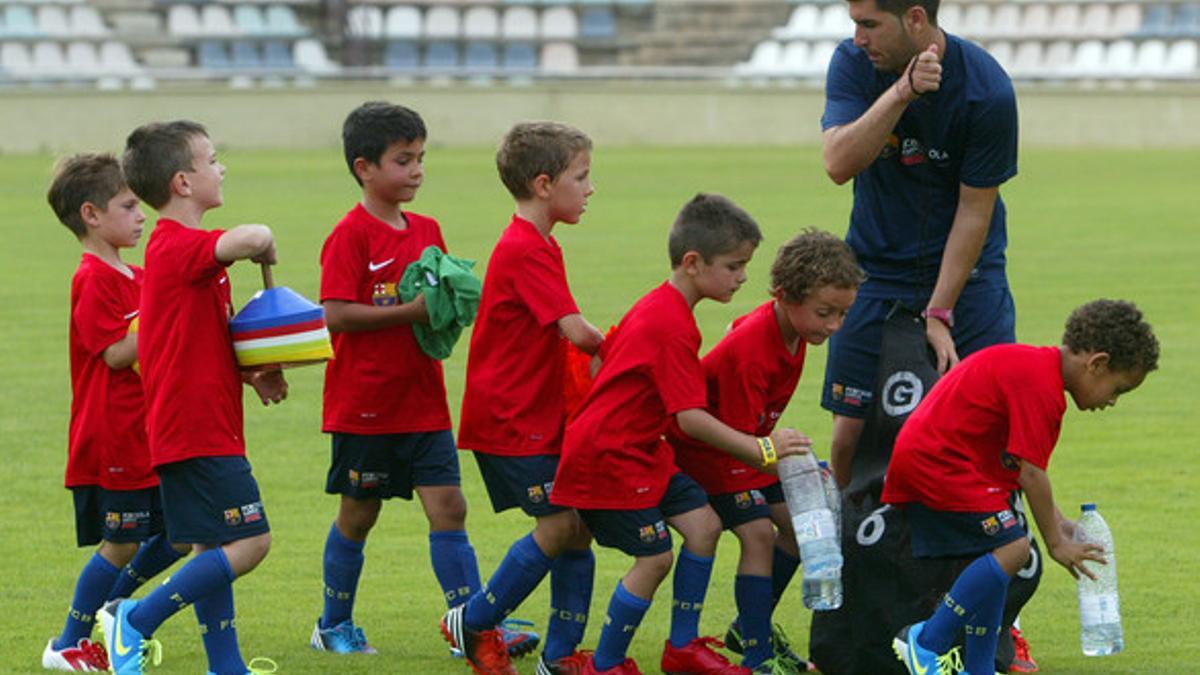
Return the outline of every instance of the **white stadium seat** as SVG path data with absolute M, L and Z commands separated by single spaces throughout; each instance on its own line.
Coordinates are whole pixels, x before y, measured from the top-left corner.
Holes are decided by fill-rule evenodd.
M 461 21 L 459 11 L 454 7 L 440 5 L 429 8 L 425 16 L 425 36 L 431 38 L 455 38 L 459 36 L 461 27 Z
M 389 38 L 400 38 L 415 39 L 421 36 L 422 30 L 421 13 L 417 7 L 409 5 L 396 5 L 387 10 L 384 33 Z
M 479 39 L 495 39 L 499 34 L 499 16 L 495 8 L 484 6 L 475 6 L 466 10 L 463 19 L 463 35 L 468 38 Z
M 799 38 L 809 38 L 818 36 L 817 31 L 820 15 L 820 11 L 816 5 L 804 4 L 796 7 L 792 12 L 786 25 L 774 31 L 774 38 L 784 40 Z
M 543 45 L 541 52 L 541 68 L 543 72 L 560 73 L 569 73 L 577 70 L 579 65 L 577 48 L 575 44 L 566 42 L 551 42 Z
M 531 40 L 537 37 L 539 28 L 536 11 L 532 7 L 522 6 L 507 7 L 503 14 L 501 25 L 501 36 L 507 40 L 520 39 Z
M 543 11 L 541 17 L 541 35 L 543 39 L 552 40 L 575 40 L 579 34 L 578 20 L 573 9 L 569 7 L 550 7 Z

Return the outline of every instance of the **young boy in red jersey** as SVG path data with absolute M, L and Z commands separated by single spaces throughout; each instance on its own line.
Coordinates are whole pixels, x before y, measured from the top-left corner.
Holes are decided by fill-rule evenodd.
M 668 524 L 684 537 L 675 573 L 670 637 L 664 648 L 661 666 L 668 673 L 745 674 L 750 670 L 733 665 L 710 648 L 717 640 L 699 637 L 698 625 L 722 525 L 702 488 L 675 467 L 672 449 L 662 438 L 672 418 L 685 434 L 731 453 L 745 463 L 767 468 L 780 456 L 806 452 L 811 441 L 792 429 L 775 430 L 769 438 L 757 438 L 729 427 L 708 413 L 703 368 L 698 357 L 701 337 L 691 310 L 705 297 L 727 302 L 746 279 L 745 268 L 762 236 L 756 223 L 746 212 L 721 195 L 700 194 L 683 206 L 670 232 L 669 249 L 672 271 L 670 279 L 643 297 L 629 311 L 600 350 L 604 362 L 576 417 L 567 425 L 561 458 L 551 499 L 554 504 L 575 507 L 599 544 L 619 549 L 634 558 L 634 564 L 613 592 L 597 649 L 582 672 L 621 675 L 640 672 L 626 651 L 657 589 L 673 566 L 672 542 Z
M 564 386 L 567 340 L 586 353 L 595 354 L 603 340 L 602 334 L 582 317 L 568 286 L 561 248 L 550 233 L 557 222 L 577 224 L 594 189 L 589 179 L 592 141 L 578 129 L 549 121 L 516 124 L 504 137 L 496 157 L 500 177 L 516 201 L 516 211 L 491 254 L 468 359 L 459 446 L 473 450 L 496 513 L 518 506 L 536 521 L 533 532 L 514 543 L 483 591 L 446 614 L 442 628 L 449 642 L 463 650 L 475 673 L 515 673 L 495 628 L 550 572 L 552 604 L 544 649 L 536 669 L 539 675 L 577 674 L 586 659 L 576 648 L 584 636 L 595 567 L 588 534 L 574 510 L 549 504 L 565 425 Z
M 1073 542 L 1074 525 L 1056 506 L 1047 472 L 1048 461 L 1057 441 L 1066 407 L 1064 389 L 1080 410 L 1099 410 L 1115 404 L 1120 395 L 1135 389 L 1157 365 L 1160 346 L 1138 307 L 1125 301 L 1097 300 L 1076 308 L 1067 321 L 1061 347 L 1039 347 L 1017 344 L 988 347 L 965 359 L 938 381 L 905 423 L 897 438 L 882 493 L 883 501 L 904 507 L 912 527 L 913 556 L 974 559 L 958 578 L 930 619 L 905 628 L 894 642 L 894 650 L 912 674 L 950 673 L 959 660 L 951 645 L 965 632 L 965 673 L 991 675 L 1009 579 L 1026 563 L 1031 546 L 1008 498 L 1018 487 L 1024 493 L 1050 556 L 1072 574 L 1093 576 L 1082 564 L 1083 560 L 1105 561 L 1100 546 Z
M 243 225 L 226 231 L 201 229 L 204 213 L 223 204 L 221 185 L 225 173 L 204 127 L 192 121 L 144 124 L 128 136 L 122 164 L 129 185 L 140 198 L 158 211 L 159 218 L 146 249 L 146 268 L 139 319 L 138 355 L 146 394 L 148 439 L 153 464 L 159 476 L 167 532 L 173 543 L 191 544 L 195 555 L 186 565 L 143 599 L 109 603 L 99 613 L 114 674 L 142 673 L 144 664 L 161 660 L 161 646 L 150 637 L 166 619 L 192 603 L 200 626 L 210 672 L 220 675 L 250 673 L 240 655 L 234 623 L 233 581 L 254 569 L 269 551 L 269 527 L 257 486 L 244 452 L 242 382 L 252 384 L 264 405 L 284 399 L 288 387 L 279 369 L 243 376 L 235 361 L 228 324 L 232 311 L 228 266 L 238 260 L 275 263 L 274 239 L 265 225 Z
M 117 159 L 109 154 L 76 155 L 59 164 L 47 198 L 58 219 L 78 238 L 85 252 L 72 280 L 69 340 L 73 399 L 69 432 L 69 450 L 65 483 L 72 491 L 76 509 L 76 533 L 78 546 L 101 545 L 82 570 L 62 633 L 46 645 L 41 662 L 46 669 L 84 672 L 108 669 L 108 660 L 103 646 L 90 640 L 96 611 L 108 600 L 129 595 L 148 578 L 153 577 L 180 557 L 163 534 L 162 509 L 145 435 L 145 406 L 141 378 L 135 370 L 137 336 L 129 327 L 138 315 L 143 269 L 123 262 L 119 249 L 136 247 L 145 218 L 136 195 L 127 187 Z
M 807 345 L 820 345 L 840 328 L 864 275 L 847 243 L 826 232 L 808 229 L 781 246 L 771 269 L 771 300 L 734 322 L 730 331 L 702 360 L 707 387 L 708 411 L 731 428 L 759 437 L 770 435 L 790 400 L 803 370 Z M 791 651 L 781 631 L 772 632 L 772 612 L 801 562 L 789 515 L 777 477 L 759 470 L 758 463 L 748 465 L 725 452 L 685 436 L 674 423 L 668 433 L 678 467 L 703 487 L 724 528 L 732 531 L 739 540 L 741 551 L 734 590 L 739 615 L 726 637 L 726 644 L 743 653 L 742 665 L 758 673 L 808 671 L 809 664 Z
M 460 472 L 440 362 L 423 353 L 416 340 L 411 324 L 429 321 L 423 294 L 407 304 L 399 301 L 396 287 L 406 269 L 429 246 L 447 250 L 436 220 L 401 208 L 414 199 L 423 179 L 426 127 L 416 111 L 383 102 L 367 102 L 350 112 L 343 125 L 343 150 L 348 169 L 362 189 L 362 199 L 336 224 L 321 252 L 321 297 L 336 356 L 326 367 L 323 431 L 332 435 L 332 456 L 325 491 L 341 495 L 337 517 L 328 534 L 324 551 L 324 609 L 311 635 L 313 648 L 336 653 L 375 653 L 351 617 L 363 563 L 365 542 L 380 513 L 383 500 L 397 497 L 410 501 L 415 490 L 430 526 L 429 542 L 432 566 L 449 607 L 460 604 L 481 587 L 476 558 L 465 531 L 467 504 L 460 486 Z

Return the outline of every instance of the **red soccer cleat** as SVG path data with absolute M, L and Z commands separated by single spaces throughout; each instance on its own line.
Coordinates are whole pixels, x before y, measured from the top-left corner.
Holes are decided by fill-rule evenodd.
M 1009 673 L 1034 673 L 1039 671 L 1039 667 L 1032 657 L 1030 653 L 1029 645 L 1021 632 L 1016 626 L 1011 626 L 1010 631 L 1014 645 L 1015 655 L 1009 667 Z
M 483 631 L 474 631 L 465 626 L 463 619 L 463 604 L 450 610 L 442 619 L 440 627 L 443 636 L 452 647 L 461 649 L 473 672 L 477 675 L 518 675 L 505 646 L 504 639 L 499 629 L 494 629 Z
M 54 641 L 53 637 L 48 643 L 43 653 L 42 665 L 45 669 L 76 672 L 106 672 L 110 669 L 107 653 L 103 645 L 91 641 L 85 638 L 81 638 L 76 645 L 57 650 L 53 648 Z
M 633 659 L 627 658 L 620 664 L 612 668 L 601 671 L 596 670 L 593 658 L 588 658 L 581 675 L 643 675 L 636 663 Z
M 667 675 L 751 675 L 751 671 L 744 667 L 733 664 L 713 649 L 724 647 L 724 643 L 714 637 L 698 637 L 682 648 L 675 648 L 668 639 L 665 644 L 661 662 L 661 669 Z
M 578 650 L 566 656 L 552 661 L 547 661 L 544 654 L 540 658 L 535 673 L 537 675 L 581 675 L 585 672 L 585 668 L 590 661 L 593 652 L 589 650 Z

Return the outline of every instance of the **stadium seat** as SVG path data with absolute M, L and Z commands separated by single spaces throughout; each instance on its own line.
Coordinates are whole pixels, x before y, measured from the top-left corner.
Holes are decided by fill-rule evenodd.
M 499 15 L 495 8 L 486 6 L 476 6 L 468 8 L 463 16 L 462 28 L 463 36 L 469 39 L 495 39 L 499 34 Z
M 229 68 L 231 64 L 231 60 L 228 52 L 225 43 L 219 41 L 207 40 L 202 42 L 197 46 L 196 59 L 197 66 L 207 69 L 224 69 Z
M 264 43 L 262 53 L 262 62 L 263 66 L 270 69 L 283 70 L 289 70 L 294 68 L 295 66 L 291 49 L 287 43 L 279 40 L 271 40 Z
M 1055 6 L 1051 23 L 1052 35 L 1058 37 L 1067 37 L 1079 35 L 1082 21 L 1080 5 L 1070 3 Z
M 430 42 L 425 49 L 423 65 L 428 70 L 450 70 L 457 69 L 459 65 L 459 55 L 456 43 L 444 41 Z
M 31 54 L 26 44 L 14 42 L 6 42 L 0 45 L 0 68 L 13 76 L 27 76 L 33 69 Z
M 467 44 L 465 52 L 465 68 L 475 74 L 486 73 L 497 70 L 499 66 L 499 57 L 495 43 L 474 41 Z
M 847 6 L 843 3 L 831 3 L 822 9 L 820 22 L 816 37 L 839 39 L 849 38 L 853 35 L 855 27 L 853 22 L 849 17 Z
M 533 72 L 537 67 L 537 52 L 533 45 L 528 43 L 509 43 L 504 46 L 503 57 L 503 68 L 507 71 Z
M 24 5 L 9 5 L 5 8 L 3 24 L 6 37 L 15 37 L 28 38 L 42 36 L 42 32 L 38 25 L 31 7 Z
M 1138 32 L 1138 36 L 1149 37 L 1164 37 L 1170 34 L 1172 9 L 1169 5 L 1158 4 L 1148 6 L 1143 15 L 1143 22 Z
M 323 44 L 318 40 L 309 38 L 297 41 L 293 46 L 293 60 L 298 67 L 308 72 L 316 74 L 324 74 L 333 73 L 338 70 L 338 65 L 329 58 Z
M 262 10 L 257 5 L 242 4 L 234 7 L 233 14 L 233 20 L 237 31 L 243 35 L 256 36 L 268 33 Z
M 772 40 L 765 40 L 755 45 L 748 60 L 735 66 L 735 72 L 744 75 L 768 75 L 777 73 L 782 66 L 783 47 L 779 42 Z
M 1194 78 L 1200 73 L 1196 72 L 1200 66 L 1200 45 L 1194 40 L 1182 40 L 1171 44 L 1165 63 L 1165 73 L 1170 76 L 1177 77 L 1189 77 Z
M 1113 36 L 1127 36 L 1134 35 L 1142 24 L 1142 5 L 1138 3 L 1126 3 L 1117 6 L 1114 11 L 1110 28 Z
M 793 9 L 786 25 L 773 31 L 773 38 L 780 40 L 787 40 L 801 38 L 812 38 L 818 35 L 817 30 L 820 17 L 820 11 L 816 5 L 810 4 L 802 4 Z
M 945 30 L 955 34 L 959 34 L 962 23 L 962 4 L 941 4 L 938 10 L 937 17 L 937 25 Z
M 1013 39 L 1020 37 L 1021 9 L 1019 5 L 1011 3 L 999 5 L 993 14 L 988 33 L 991 37 Z
M 1026 6 L 1023 12 L 1019 32 L 1024 39 L 1035 39 L 1049 37 L 1055 33 L 1052 23 L 1052 11 L 1049 5 L 1039 3 Z
M 1132 76 L 1136 70 L 1136 49 L 1134 43 L 1129 40 L 1118 40 L 1109 44 L 1105 52 L 1105 58 L 1103 68 L 1104 74 L 1109 77 L 1124 78 Z
M 504 10 L 501 23 L 501 35 L 505 40 L 522 39 L 535 39 L 538 34 L 538 24 L 536 11 L 530 7 L 523 6 L 509 7 Z
M 796 39 L 785 44 L 777 64 L 778 72 L 789 75 L 806 77 L 816 74 L 812 69 L 811 56 L 811 44 L 805 40 Z
M 1163 40 L 1155 39 L 1149 39 L 1140 43 L 1135 60 L 1134 71 L 1138 76 L 1156 77 L 1166 72 L 1167 46 Z
M 610 8 L 584 8 L 580 14 L 579 29 L 580 37 L 590 39 L 610 39 L 617 36 L 617 24 L 615 15 Z
M 429 8 L 425 16 L 424 35 L 432 39 L 440 39 L 457 38 L 460 33 L 460 16 L 458 10 L 453 7 L 440 5 Z
M 287 36 L 294 36 L 303 35 L 308 32 L 298 19 L 293 8 L 286 5 L 272 5 L 267 7 L 264 13 L 266 30 L 270 35 Z
M 823 77 L 828 71 L 829 64 L 836 49 L 838 43 L 831 40 L 826 40 L 814 43 L 810 56 L 810 68 Z
M 971 4 L 966 11 L 959 32 L 963 35 L 973 38 L 989 35 L 990 25 L 992 13 L 989 5 L 983 4 Z
M 66 52 L 66 64 L 71 73 L 82 76 L 96 76 L 102 72 L 98 53 L 94 44 L 90 42 L 75 41 L 68 44 Z
M 1190 3 L 1181 5 L 1176 12 L 1173 20 L 1171 34 L 1177 37 L 1200 37 L 1200 4 Z
M 1019 43 L 1015 50 L 1012 63 L 1012 67 L 1009 71 L 1010 75 L 1015 78 L 1040 77 L 1042 73 L 1042 65 L 1043 45 L 1038 41 L 1032 40 Z
M 411 41 L 393 41 L 386 45 L 383 56 L 383 65 L 389 69 L 398 70 L 416 70 L 419 66 L 419 51 L 416 43 Z
M 63 7 L 55 5 L 44 5 L 37 8 L 37 13 L 36 17 L 38 26 L 42 34 L 59 38 L 68 36 L 70 32 L 68 24 L 66 11 Z
M 110 32 L 97 10 L 89 5 L 80 5 L 69 8 L 69 21 L 71 35 L 79 37 L 98 37 L 108 35 Z
M 383 33 L 383 16 L 382 9 L 376 6 L 358 5 L 350 8 L 347 14 L 347 30 L 352 37 L 372 39 L 381 37 Z
M 61 77 L 69 73 L 65 57 L 60 44 L 56 42 L 44 41 L 34 44 L 32 52 L 32 74 L 54 77 Z
M 1042 72 L 1046 77 L 1061 77 L 1068 74 L 1073 60 L 1074 47 L 1072 43 L 1066 40 L 1059 40 L 1051 43 L 1047 48 L 1043 58 Z
M 1005 71 L 1010 73 L 1014 59 L 1014 49 L 1011 42 L 1006 41 L 998 41 L 990 43 L 986 48 L 989 53 Z
M 1088 78 L 1103 76 L 1103 69 L 1105 49 L 1104 44 L 1098 40 L 1087 40 L 1080 43 L 1076 49 L 1070 66 L 1067 72 L 1073 77 Z
M 236 34 L 237 30 L 234 24 L 228 7 L 213 3 L 203 5 L 200 12 L 201 25 L 203 34 L 207 36 L 220 37 L 230 36 Z
M 250 41 L 236 41 L 232 44 L 231 57 L 231 61 L 232 67 L 239 69 L 260 69 L 263 65 L 262 57 L 257 43 Z
M 176 4 L 169 7 L 167 13 L 167 22 L 168 32 L 174 36 L 185 37 L 200 35 L 202 32 L 198 10 L 195 6 L 184 4 Z
M 576 71 L 579 65 L 577 48 L 573 43 L 561 42 L 550 42 L 542 46 L 540 63 L 542 72 L 564 74 Z
M 134 75 L 141 72 L 141 68 L 135 59 L 129 46 L 123 42 L 109 41 L 100 45 L 99 56 L 100 64 L 105 73 L 111 75 Z
M 416 6 L 406 5 L 397 5 L 388 9 L 386 17 L 384 32 L 385 36 L 389 38 L 418 39 L 422 33 L 422 27 L 420 10 Z
M 1112 21 L 1111 8 L 1108 4 L 1094 3 L 1087 6 L 1083 13 L 1079 33 L 1085 37 L 1102 38 L 1112 35 L 1111 28 Z
M 550 40 L 575 40 L 579 35 L 579 29 L 578 20 L 573 9 L 569 7 L 550 7 L 542 11 L 540 26 L 540 33 L 543 39 Z

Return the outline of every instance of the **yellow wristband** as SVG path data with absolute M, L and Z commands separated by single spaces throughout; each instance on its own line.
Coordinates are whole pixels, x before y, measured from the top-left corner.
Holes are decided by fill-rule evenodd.
M 758 437 L 756 440 L 761 452 L 762 466 L 769 466 L 776 463 L 778 459 L 777 453 L 773 443 L 769 437 Z

